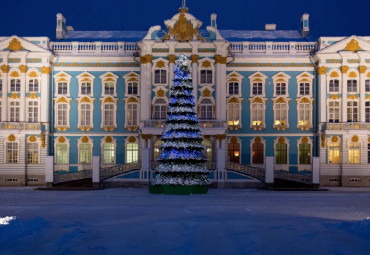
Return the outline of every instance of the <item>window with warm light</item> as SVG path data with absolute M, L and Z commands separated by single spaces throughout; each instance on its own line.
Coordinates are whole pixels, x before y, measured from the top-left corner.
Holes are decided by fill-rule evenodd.
M 60 143 L 56 144 L 56 163 L 59 164 L 67 164 L 68 162 L 68 144 L 58 144 Z
M 235 163 L 240 163 L 240 147 L 239 143 L 229 143 L 228 146 L 228 151 L 229 161 Z
M 285 103 L 276 103 L 275 108 L 275 117 L 274 124 L 277 126 L 287 126 L 287 104 Z
M 35 164 L 39 163 L 39 146 L 37 142 L 32 142 L 34 143 L 27 143 L 27 162 L 30 164 Z
M 311 118 L 312 114 L 311 105 L 310 103 L 299 103 L 298 108 L 298 125 L 301 126 L 311 126 Z
M 115 164 L 115 144 L 113 143 L 104 143 L 103 146 L 103 163 L 106 164 Z
M 6 163 L 13 164 L 14 164 L 18 163 L 19 157 L 19 143 L 17 142 L 7 142 L 6 145 L 7 160 Z
M 361 148 L 360 147 L 360 143 L 356 142 L 353 142 L 349 143 L 349 152 L 348 157 L 350 165 L 351 164 L 360 164 L 360 152 Z
M 264 144 L 262 143 L 253 143 L 252 146 L 252 163 L 255 164 L 263 164 L 264 162 Z
M 340 145 L 341 144 L 332 142 L 332 143 L 329 144 L 328 149 L 328 160 L 329 164 L 339 164 L 340 162 Z
M 231 126 L 238 126 L 240 122 L 240 104 L 238 103 L 228 103 L 228 125 Z
M 79 153 L 80 153 L 79 158 L 79 163 L 84 164 L 91 164 L 91 144 L 80 144 Z
M 137 143 L 129 143 L 127 144 L 126 153 L 126 163 L 134 163 L 138 161 L 139 154 L 138 145 Z
M 264 104 L 262 103 L 252 103 L 251 108 L 251 116 L 252 126 L 262 126 L 264 121 L 264 113 L 265 115 Z

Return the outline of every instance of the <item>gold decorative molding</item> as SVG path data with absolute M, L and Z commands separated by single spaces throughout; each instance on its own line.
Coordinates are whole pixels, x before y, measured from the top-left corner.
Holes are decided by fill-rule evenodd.
M 38 98 L 37 94 L 33 93 L 30 93 L 27 97 L 27 98 L 32 99 L 37 99 Z
M 12 71 L 9 76 L 15 78 L 20 77 L 20 75 L 18 71 Z
M 84 143 L 88 143 L 89 141 L 89 137 L 88 136 L 84 136 L 81 138 L 81 142 Z
M 368 138 L 368 142 L 370 143 L 370 135 Z
M 19 68 L 21 72 L 22 73 L 26 73 L 27 71 L 27 65 L 20 65 Z
M 359 45 L 359 42 L 357 40 L 353 39 L 346 45 L 345 50 L 350 51 L 357 51 L 361 49 Z
M 281 144 L 285 144 L 285 138 L 281 136 L 278 138 L 278 143 Z
M 38 74 L 34 71 L 31 72 L 27 75 L 32 78 L 34 78 L 38 77 Z
M 137 126 L 128 126 L 127 129 L 132 132 L 133 132 L 139 129 L 139 127 Z
M 239 99 L 237 97 L 233 97 L 229 99 L 228 102 L 229 103 L 239 103 Z
M 212 93 L 211 92 L 208 88 L 207 88 L 203 90 L 201 95 L 204 97 L 210 97 Z
M 211 66 L 211 62 L 207 60 L 206 60 L 202 62 L 201 66 L 204 68 L 209 68 Z
M 58 136 L 58 142 L 61 143 L 65 143 L 66 142 L 66 138 L 64 136 L 60 136 L 59 138 Z
M 252 103 L 264 103 L 264 101 L 259 97 L 255 97 L 252 101 Z
M 113 140 L 112 136 L 109 136 L 105 137 L 105 142 L 108 143 L 112 143 L 113 141 Z
M 78 129 L 84 132 L 86 132 L 91 130 L 94 128 L 91 126 L 82 126 L 78 127 Z
M 353 71 L 352 71 L 347 75 L 351 78 L 356 78 L 357 77 L 357 73 Z
M 193 63 L 198 63 L 199 57 L 199 55 L 191 55 L 192 64 Z
M 354 142 L 358 142 L 359 141 L 359 137 L 357 135 L 353 135 L 355 136 L 352 136 L 351 141 Z
M 345 74 L 348 72 L 349 68 L 348 66 L 341 66 L 341 71 L 344 75 Z
M 172 54 L 170 55 L 168 55 L 169 64 L 170 63 L 175 63 L 176 59 L 176 55 Z
M 219 142 L 219 147 L 223 146 L 222 145 L 222 140 L 226 139 L 226 134 L 221 134 L 223 135 L 215 135 L 216 140 L 220 141 Z M 232 139 L 234 138 L 236 139 L 236 143 L 237 141 L 236 137 L 232 137 L 231 139 L 230 138 L 231 142 L 235 140 L 231 140 Z
M 335 143 L 338 142 L 339 139 L 338 136 L 333 136 L 331 139 L 331 141 Z
M 334 71 L 330 74 L 331 79 L 332 78 L 338 78 L 340 76 L 338 72 Z
M 262 141 L 261 137 L 258 136 L 254 138 L 254 143 L 258 143 L 258 144 L 262 142 Z
M 70 100 L 68 100 L 64 97 L 60 97 L 56 102 L 57 103 L 69 103 L 70 105 Z
M 128 97 L 127 103 L 139 103 L 139 100 L 138 99 L 134 97 L 130 97 L 129 99 Z
M 370 78 L 370 72 L 368 72 L 366 76 L 368 78 Z
M 14 93 L 12 93 L 9 97 L 9 98 L 14 99 L 19 99 L 20 97 L 18 94 Z
M 227 62 L 227 57 L 223 57 L 222 55 L 215 55 L 215 63 L 218 64 L 226 64 Z
M 8 73 L 10 68 L 9 65 L 3 65 L 2 64 L 1 69 L 3 73 Z
M 45 148 L 45 135 L 43 134 L 40 135 L 41 140 L 41 144 L 42 148 Z
M 165 95 L 165 91 L 161 89 L 159 89 L 158 91 L 157 89 L 156 95 L 159 97 L 164 97 Z
M 51 72 L 51 67 L 46 67 L 44 66 L 40 68 L 42 74 L 50 74 Z M 61 74 L 60 77 L 62 76 Z
M 328 68 L 324 66 L 320 67 L 317 68 L 317 73 L 320 75 L 325 75 Z
M 87 98 L 86 96 L 82 98 L 79 102 L 80 103 L 93 103 L 94 101 L 95 100 L 91 100 L 88 96 Z
M 102 129 L 108 132 L 112 131 L 117 128 L 114 126 L 104 126 L 100 129 Z
M 326 134 L 322 134 L 321 136 L 322 142 L 321 140 L 321 145 L 323 148 L 326 147 Z
M 56 126 L 55 129 L 62 132 L 70 129 L 70 127 L 68 126 Z
M 12 142 L 16 140 L 16 137 L 12 134 L 8 136 L 8 140 Z
M 340 99 L 339 95 L 335 94 L 332 95 L 328 98 L 332 100 L 336 100 Z
M 13 38 L 9 43 L 8 47 L 9 49 L 9 50 L 13 51 L 17 51 L 22 49 L 23 48 L 21 43 L 17 38 Z
M 352 94 L 347 97 L 349 100 L 354 100 L 358 99 L 358 96 L 354 95 L 356 94 Z
M 198 35 L 198 27 L 194 28 L 193 27 L 192 23 L 187 20 L 185 15 L 182 11 L 179 16 L 179 18 L 175 25 L 172 27 L 174 28 L 168 27 L 169 33 L 171 35 L 173 35 L 174 39 L 180 42 L 185 42 L 193 39 L 194 35 Z
M 112 97 L 109 97 L 105 98 L 106 99 L 102 102 L 105 103 L 115 103 L 116 102 Z
M 283 97 L 279 97 L 274 103 L 286 103 L 290 101 L 288 100 Z
M 28 140 L 30 141 L 28 142 L 36 142 L 37 140 L 36 136 L 35 135 L 31 135 Z
M 157 62 L 156 63 L 156 67 L 159 68 L 164 68 L 165 66 L 165 62 L 161 60 Z
M 148 64 L 152 63 L 153 56 L 148 54 L 144 56 L 139 57 L 141 58 L 140 59 L 141 64 Z
M 131 136 L 128 138 L 128 142 L 131 143 L 135 143 L 137 139 L 135 138 L 137 137 Z
M 301 140 L 303 144 L 307 144 L 309 140 L 307 136 L 304 136 L 304 138 L 303 136 Z
M 359 73 L 365 73 L 367 69 L 367 66 L 360 66 L 358 67 Z
M 145 139 L 145 145 L 147 149 L 148 147 L 148 142 L 152 137 L 152 135 L 150 134 L 142 134 L 141 137 L 144 141 Z
M 367 95 L 369 96 L 365 96 L 367 97 L 364 99 L 369 100 L 370 100 L 370 95 Z

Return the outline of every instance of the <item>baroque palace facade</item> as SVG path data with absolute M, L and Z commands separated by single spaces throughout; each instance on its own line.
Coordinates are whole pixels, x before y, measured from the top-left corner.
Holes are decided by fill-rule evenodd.
M 212 181 L 249 180 L 242 176 L 227 170 L 230 163 L 253 166 L 263 168 L 267 157 L 273 157 L 273 169 L 291 173 L 310 174 L 314 167 L 320 167 L 320 185 L 345 186 L 370 186 L 370 37 L 325 37 L 313 38 L 310 34 L 308 13 L 302 16 L 299 30 L 276 30 L 276 25 L 268 23 L 263 31 L 218 30 L 216 14 L 211 14 L 211 24 L 202 30 L 202 23 L 184 9 L 180 9 L 178 13 L 164 22 L 165 28 L 153 26 L 147 31 L 75 31 L 61 14 L 57 14 L 56 42 L 46 37 L 0 37 L 0 91 L 1 95 L 0 152 L 0 185 L 39 185 L 45 183 L 45 161 L 52 156 L 47 166 L 54 169 L 54 175 L 92 169 L 93 156 L 100 156 L 100 168 L 139 162 L 139 169 L 120 178 L 130 181 L 145 182 L 151 179 L 160 149 L 162 129 L 167 115 L 167 108 L 175 61 L 181 53 L 185 53 L 191 62 L 194 92 L 209 168 L 215 170 L 209 175 Z

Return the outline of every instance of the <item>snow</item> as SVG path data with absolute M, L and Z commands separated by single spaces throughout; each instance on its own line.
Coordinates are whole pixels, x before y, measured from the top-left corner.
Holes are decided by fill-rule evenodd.
M 256 38 L 264 40 L 281 39 L 302 39 L 302 37 L 299 31 L 297 30 L 276 30 L 272 31 L 258 30 L 219 30 L 219 32 L 223 38 L 227 39 L 226 40 L 230 39 L 237 38 L 241 40 L 247 40 L 256 39 Z
M 0 218 L 11 216 L 17 217 L 6 225 L 0 225 L 0 254 L 130 254 L 359 254 L 368 254 L 370 247 L 370 189 L 334 189 L 327 192 L 283 192 L 246 189 L 211 189 L 207 195 L 178 196 L 149 194 L 148 189 L 111 189 L 92 191 L 41 191 L 28 187 L 2 188 L 0 190 Z

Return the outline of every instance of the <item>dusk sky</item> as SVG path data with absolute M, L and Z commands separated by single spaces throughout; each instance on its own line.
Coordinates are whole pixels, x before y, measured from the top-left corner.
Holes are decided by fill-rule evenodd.
M 1 0 L 0 5 L 1 14 L 0 19 L 0 36 L 16 35 L 21 36 L 47 36 L 55 40 L 56 13 L 61 12 L 67 18 L 67 25 L 72 25 L 75 30 L 145 30 L 154 25 L 160 25 L 164 28 L 163 21 L 170 18 L 174 15 L 181 4 L 181 0 L 163 0 L 159 1 L 147 0 L 65 0 L 61 1 L 39 0 Z M 311 33 L 315 36 L 335 36 L 370 35 L 370 0 L 353 0 L 349 1 L 331 0 L 310 0 L 306 1 L 296 0 L 231 0 L 227 1 L 207 0 L 187 0 L 187 4 L 192 14 L 203 22 L 203 30 L 210 22 L 210 13 L 218 13 L 218 29 L 234 29 L 263 30 L 266 23 L 277 23 L 277 29 L 298 29 L 301 15 L 306 12 L 310 14 L 310 21 Z

